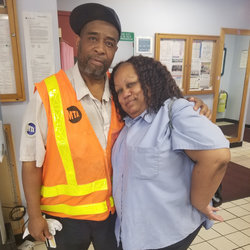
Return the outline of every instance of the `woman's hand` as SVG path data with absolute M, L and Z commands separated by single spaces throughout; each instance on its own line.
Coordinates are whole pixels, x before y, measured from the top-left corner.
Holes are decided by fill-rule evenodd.
M 203 211 L 201 209 L 200 212 L 204 214 L 211 220 L 220 221 L 220 222 L 224 221 L 223 217 L 219 215 L 218 215 L 214 212 L 219 211 L 219 208 L 211 206 L 212 205 L 208 205 Z
M 211 120 L 212 114 L 211 110 L 208 107 L 203 101 L 202 99 L 195 97 L 188 97 L 187 99 L 188 101 L 193 102 L 195 103 L 194 107 L 194 111 L 195 110 L 197 111 L 200 107 L 200 114 L 205 116 L 209 119 Z

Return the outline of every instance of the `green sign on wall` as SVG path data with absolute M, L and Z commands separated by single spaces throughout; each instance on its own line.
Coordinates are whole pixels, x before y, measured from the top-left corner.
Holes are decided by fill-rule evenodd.
M 134 33 L 132 32 L 121 32 L 120 41 L 129 41 L 134 42 Z

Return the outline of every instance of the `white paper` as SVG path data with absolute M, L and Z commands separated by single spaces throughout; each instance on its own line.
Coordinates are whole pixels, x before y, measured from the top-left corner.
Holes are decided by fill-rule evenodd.
M 203 41 L 202 43 L 201 56 L 201 60 L 204 62 L 210 62 L 212 59 L 213 46 L 213 42 L 211 41 Z
M 52 29 L 52 18 L 50 13 L 29 12 L 25 12 L 23 18 L 24 31 L 25 43 L 26 55 L 28 76 L 29 86 L 32 86 L 32 84 L 39 82 L 45 78 L 55 73 L 54 54 L 53 38 Z
M 191 67 L 191 77 L 194 76 L 192 77 L 198 76 L 200 75 L 201 67 L 201 63 L 199 58 L 192 58 Z
M 191 77 L 190 80 L 190 89 L 199 89 L 200 88 L 199 81 L 200 83 L 200 78 L 198 77 Z
M 248 55 L 248 51 L 247 50 L 243 50 L 241 53 L 240 62 L 240 68 L 246 68 Z
M 201 42 L 197 41 L 198 42 L 193 42 L 192 47 L 192 59 L 196 58 L 200 58 L 201 56 Z
M 160 39 L 160 61 L 167 61 L 172 60 L 172 53 L 173 41 L 171 40 L 162 39 L 161 41 Z
M 183 67 L 184 53 L 185 41 L 183 40 L 166 39 L 162 39 L 160 42 L 160 60 L 162 64 L 166 65 L 168 70 L 170 71 L 172 75 L 180 89 L 182 89 L 183 75 Z
M 13 58 L 11 40 L 10 35 L 10 31 L 8 15 L 6 14 L 0 14 L 0 56 L 0 94 L 15 94 L 16 92 L 16 85 Z

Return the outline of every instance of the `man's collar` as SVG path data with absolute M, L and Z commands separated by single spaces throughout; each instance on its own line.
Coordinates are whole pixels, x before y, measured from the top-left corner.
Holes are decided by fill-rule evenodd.
M 76 63 L 73 68 L 73 76 L 77 100 L 81 100 L 84 97 L 88 95 L 92 98 L 94 98 L 86 84 L 81 75 L 78 67 L 78 63 Z M 108 77 L 106 77 L 105 83 L 103 97 L 102 95 L 102 100 L 106 101 L 107 102 L 111 99 L 111 95 L 109 87 Z

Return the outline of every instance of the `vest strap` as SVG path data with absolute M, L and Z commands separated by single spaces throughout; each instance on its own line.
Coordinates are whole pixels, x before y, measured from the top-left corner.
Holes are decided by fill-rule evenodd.
M 40 206 L 41 210 L 49 212 L 54 212 L 61 213 L 74 216 L 83 215 L 88 215 L 99 214 L 107 212 L 108 210 L 107 202 L 105 201 L 103 202 L 90 204 L 84 205 L 74 206 L 70 206 L 65 204 L 51 205 L 42 205 Z M 112 204 L 111 201 L 114 198 L 110 197 L 110 204 Z M 115 205 L 114 204 L 110 206 L 112 207 Z
M 71 154 L 68 140 L 66 130 L 63 108 L 60 92 L 58 84 L 55 75 L 53 75 L 45 79 L 45 83 L 48 91 L 50 105 L 53 123 L 55 135 L 55 137 L 57 145 L 65 170 L 66 177 L 68 185 L 77 185 L 77 183 L 75 175 L 74 166 Z
M 51 197 L 55 197 L 61 195 L 76 196 L 80 196 L 89 194 L 98 191 L 108 190 L 107 179 L 101 179 L 87 184 L 81 185 L 60 185 L 48 187 L 49 186 L 42 186 L 41 193 L 42 196 L 46 198 Z

